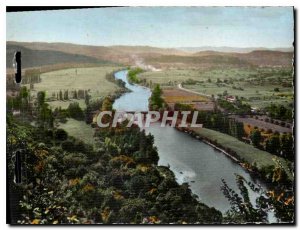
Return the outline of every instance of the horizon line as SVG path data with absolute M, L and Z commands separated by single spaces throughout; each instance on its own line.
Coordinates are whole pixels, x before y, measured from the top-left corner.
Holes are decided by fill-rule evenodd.
M 56 41 L 58 42 L 40 41 L 22 41 L 10 40 L 6 40 L 6 43 L 10 42 L 23 43 L 42 43 L 55 44 L 59 43 L 64 44 L 68 44 L 86 46 L 105 47 L 119 46 L 136 47 L 146 47 L 161 48 L 168 49 L 187 48 L 200 48 L 204 47 L 221 48 L 227 48 L 246 49 L 262 48 L 267 49 L 294 49 L 294 46 L 288 46 L 290 47 L 282 46 L 273 47 L 259 46 L 240 47 L 230 46 L 212 46 L 208 45 L 194 46 L 181 46 L 173 47 L 159 46 L 155 46 L 143 44 L 134 45 L 122 44 L 107 45 L 87 44 L 78 43 L 68 42 L 64 42 Z

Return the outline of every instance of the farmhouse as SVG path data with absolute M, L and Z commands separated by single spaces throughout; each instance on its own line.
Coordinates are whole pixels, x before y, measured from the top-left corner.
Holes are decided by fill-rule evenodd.
M 232 103 L 236 102 L 236 97 L 234 96 L 227 96 L 226 95 L 225 100 Z

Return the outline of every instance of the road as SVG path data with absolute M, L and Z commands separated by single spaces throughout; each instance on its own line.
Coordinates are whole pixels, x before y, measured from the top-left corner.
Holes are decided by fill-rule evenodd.
M 183 89 L 181 82 L 179 85 L 178 83 L 178 88 L 181 90 L 192 93 L 196 94 L 210 98 L 212 98 L 211 95 L 206 94 L 198 92 L 184 88 Z

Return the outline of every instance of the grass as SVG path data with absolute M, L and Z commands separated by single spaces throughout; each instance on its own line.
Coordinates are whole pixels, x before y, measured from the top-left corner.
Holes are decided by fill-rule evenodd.
M 165 71 L 151 72 L 145 72 L 138 75 L 138 77 L 142 79 L 146 79 L 148 83 L 149 82 L 152 81 L 152 83 L 159 84 L 163 86 L 165 85 L 169 85 L 174 86 L 181 82 L 190 78 L 192 79 L 199 80 L 200 72 L 201 71 L 191 70 L 163 70 Z
M 86 107 L 85 101 L 82 99 L 71 99 L 63 101 L 58 100 L 50 101 L 46 102 L 50 105 L 51 108 L 62 107 L 60 108 L 64 109 L 68 108 L 69 104 L 73 102 L 78 102 L 80 107 L 83 109 L 87 108 Z
M 94 145 L 95 143 L 94 136 L 94 131 L 92 127 L 84 122 L 85 121 L 80 121 L 70 118 L 68 118 L 66 123 L 59 123 L 59 128 L 61 128 L 68 132 L 68 136 L 72 136 L 85 142 L 86 143 Z
M 256 73 L 255 69 L 245 68 L 239 68 L 241 69 L 234 68 L 230 68 L 226 69 L 214 68 L 216 69 L 196 70 L 181 69 L 171 70 L 167 70 L 155 72 L 146 72 L 138 75 L 141 79 L 145 78 L 148 81 L 152 81 L 153 83 L 166 84 L 172 83 L 176 81 L 178 82 L 182 82 L 186 80 L 191 79 L 201 81 L 206 81 L 210 78 L 214 83 L 218 79 L 223 80 L 227 78 L 239 79 L 248 77 L 252 74 Z
M 138 75 L 141 79 L 145 79 L 148 83 L 152 82 L 152 84 L 158 83 L 163 87 L 171 86 L 176 87 L 180 83 L 184 82 L 190 79 L 198 81 L 196 84 L 183 84 L 183 87 L 197 92 L 209 95 L 215 95 L 222 94 L 225 90 L 230 95 L 242 97 L 245 103 L 249 103 L 252 107 L 263 108 L 271 103 L 286 104 L 293 102 L 293 88 L 288 86 L 283 86 L 283 83 L 292 83 L 292 76 L 290 76 L 285 73 L 280 74 L 279 70 L 268 68 L 248 68 L 244 67 L 242 68 L 214 68 L 203 70 L 167 70 L 156 72 L 146 72 Z M 275 88 L 279 88 L 279 92 L 274 91 Z M 217 84 L 218 78 L 221 83 Z
M 219 86 L 214 83 L 202 83 L 197 85 L 184 85 L 184 89 L 185 88 L 198 92 L 210 95 L 215 94 L 213 95 L 223 94 L 224 90 L 230 95 L 238 96 L 239 98 L 243 97 L 247 103 L 254 107 L 262 108 L 268 105 L 272 102 L 281 104 L 282 103 L 289 103 L 293 101 L 293 97 L 288 96 L 286 97 L 279 94 L 284 92 L 289 95 L 291 94 L 292 90 L 291 88 L 284 88 L 277 85 L 272 85 L 254 86 L 247 83 L 239 83 L 234 85 L 238 87 L 242 87 L 244 90 L 233 89 L 231 85 L 227 85 Z M 280 93 L 274 92 L 274 88 L 278 87 L 280 89 Z
M 235 138 L 229 135 L 221 133 L 220 132 L 204 128 L 191 128 L 192 130 L 198 134 L 203 137 L 205 137 L 211 140 L 215 140 L 221 145 L 226 148 L 228 148 L 234 151 L 239 157 L 241 159 L 251 164 L 257 163 L 256 164 L 259 169 L 260 169 L 265 166 L 274 165 L 276 164 L 274 160 L 273 159 L 275 156 L 265 151 L 260 150 L 250 145 L 238 140 Z M 287 161 L 282 158 L 278 157 L 277 157 L 280 161 L 285 169 L 287 169 Z
M 56 100 L 56 98 L 52 98 L 53 93 L 57 94 L 61 90 L 63 91 L 68 90 L 69 92 L 73 90 L 88 90 L 89 94 L 92 100 L 100 97 L 104 97 L 108 95 L 112 94 L 120 88 L 116 85 L 105 78 L 106 74 L 117 70 L 121 67 L 113 66 L 105 66 L 101 67 L 81 68 L 73 68 L 55 71 L 45 73 L 41 75 L 41 82 L 34 84 L 34 89 L 32 92 L 33 95 L 39 91 L 45 91 L 47 99 L 52 100 L 49 103 L 51 107 L 58 107 L 67 108 L 71 100 L 79 101 L 80 107 L 85 108 L 84 99 L 73 99 L 69 100 L 65 101 Z

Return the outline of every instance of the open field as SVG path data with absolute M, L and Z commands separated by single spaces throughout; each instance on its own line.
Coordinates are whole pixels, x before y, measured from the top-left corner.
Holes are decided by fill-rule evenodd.
M 54 109 L 54 108 L 58 108 L 61 107 L 63 109 L 67 109 L 70 103 L 75 102 L 79 103 L 80 108 L 85 109 L 86 107 L 85 101 L 82 99 L 68 99 L 70 100 L 65 100 L 63 101 L 59 100 L 47 101 L 47 102 L 50 106 L 50 107 Z
M 71 118 L 69 118 L 66 123 L 59 123 L 59 128 L 61 128 L 67 131 L 68 135 L 71 136 L 72 136 L 85 142 L 85 143 L 92 144 L 92 145 L 95 144 L 94 137 L 93 138 L 94 133 L 94 129 L 83 121 L 79 121 Z
M 80 105 L 83 109 L 85 106 L 84 99 L 72 99 L 71 95 L 68 100 L 57 100 L 56 96 L 60 91 L 64 92 L 68 89 L 69 93 L 75 90 L 87 90 L 92 100 L 100 97 L 104 97 L 111 94 L 120 89 L 118 86 L 111 82 L 106 79 L 106 74 L 115 71 L 121 67 L 114 66 L 104 67 L 78 68 L 73 68 L 49 72 L 45 73 L 41 75 L 41 82 L 34 84 L 34 90 L 32 90 L 33 95 L 39 91 L 45 91 L 48 100 L 51 107 L 59 107 L 66 108 L 71 101 L 78 101 Z
M 166 71 L 149 72 L 145 72 L 141 74 L 138 75 L 139 78 L 148 80 L 146 81 L 149 82 L 151 81 L 154 84 L 159 84 L 162 86 L 175 86 L 179 83 L 190 78 L 195 80 L 199 80 L 201 77 L 201 72 L 197 70 L 164 70 Z
M 146 63 L 153 65 L 160 68 L 190 68 L 197 69 L 201 68 L 218 67 L 239 67 L 237 68 L 246 67 L 251 67 L 255 66 L 259 67 L 263 66 L 267 67 L 271 66 L 290 67 L 292 66 L 293 58 L 293 52 L 284 52 L 261 50 L 257 50 L 247 53 L 236 53 L 216 52 L 208 50 L 194 53 L 190 56 L 168 55 L 164 55 L 153 57 L 149 56 L 145 58 Z
M 184 88 L 192 90 L 196 92 L 202 93 L 210 95 L 223 95 L 224 92 L 227 91 L 228 95 L 232 95 L 241 98 L 252 106 L 254 107 L 263 108 L 271 103 L 282 104 L 286 103 L 286 105 L 292 102 L 293 98 L 292 88 L 284 88 L 279 85 L 272 85 L 254 86 L 248 83 L 244 84 L 243 83 L 235 84 L 235 90 L 231 85 L 225 84 L 219 86 L 214 83 L 201 83 L 196 85 L 184 85 Z M 274 92 L 274 88 L 278 88 L 280 92 Z M 243 90 L 236 89 L 241 87 Z
M 163 94 L 162 96 L 170 108 L 174 108 L 175 103 L 188 104 L 192 106 L 194 108 L 198 110 L 210 111 L 214 109 L 214 104 L 211 100 L 204 96 L 198 95 L 197 94 L 178 89 L 174 88 L 172 89 L 168 88 L 170 89 L 165 88 L 164 90 L 163 88 Z
M 257 163 L 256 164 L 259 169 L 265 166 L 274 165 L 275 165 L 275 163 L 273 159 L 275 156 L 265 151 L 260 150 L 254 147 L 253 146 L 240 141 L 233 137 L 216 131 L 204 128 L 191 128 L 192 130 L 201 136 L 206 137 L 211 140 L 215 140 L 221 145 L 226 148 L 232 149 L 240 158 L 251 164 Z M 282 163 L 283 167 L 287 167 L 286 162 L 287 164 L 287 161 L 281 158 L 277 157 L 280 161 Z
M 163 90 L 163 94 L 162 96 L 165 101 L 169 103 L 182 103 L 199 102 L 206 102 L 211 101 L 206 97 L 185 91 L 183 90 L 178 89 L 174 88 L 176 89 L 165 89 Z
M 207 95 L 223 95 L 225 92 L 229 95 L 237 96 L 247 103 L 254 107 L 263 108 L 271 103 L 286 104 L 286 105 L 292 102 L 294 98 L 292 84 L 293 78 L 290 69 L 272 68 L 211 68 L 204 70 L 170 70 L 155 72 L 146 72 L 139 75 L 140 79 L 146 79 L 147 83 L 159 84 L 163 87 L 171 86 L 175 87 L 181 83 L 183 88 Z

